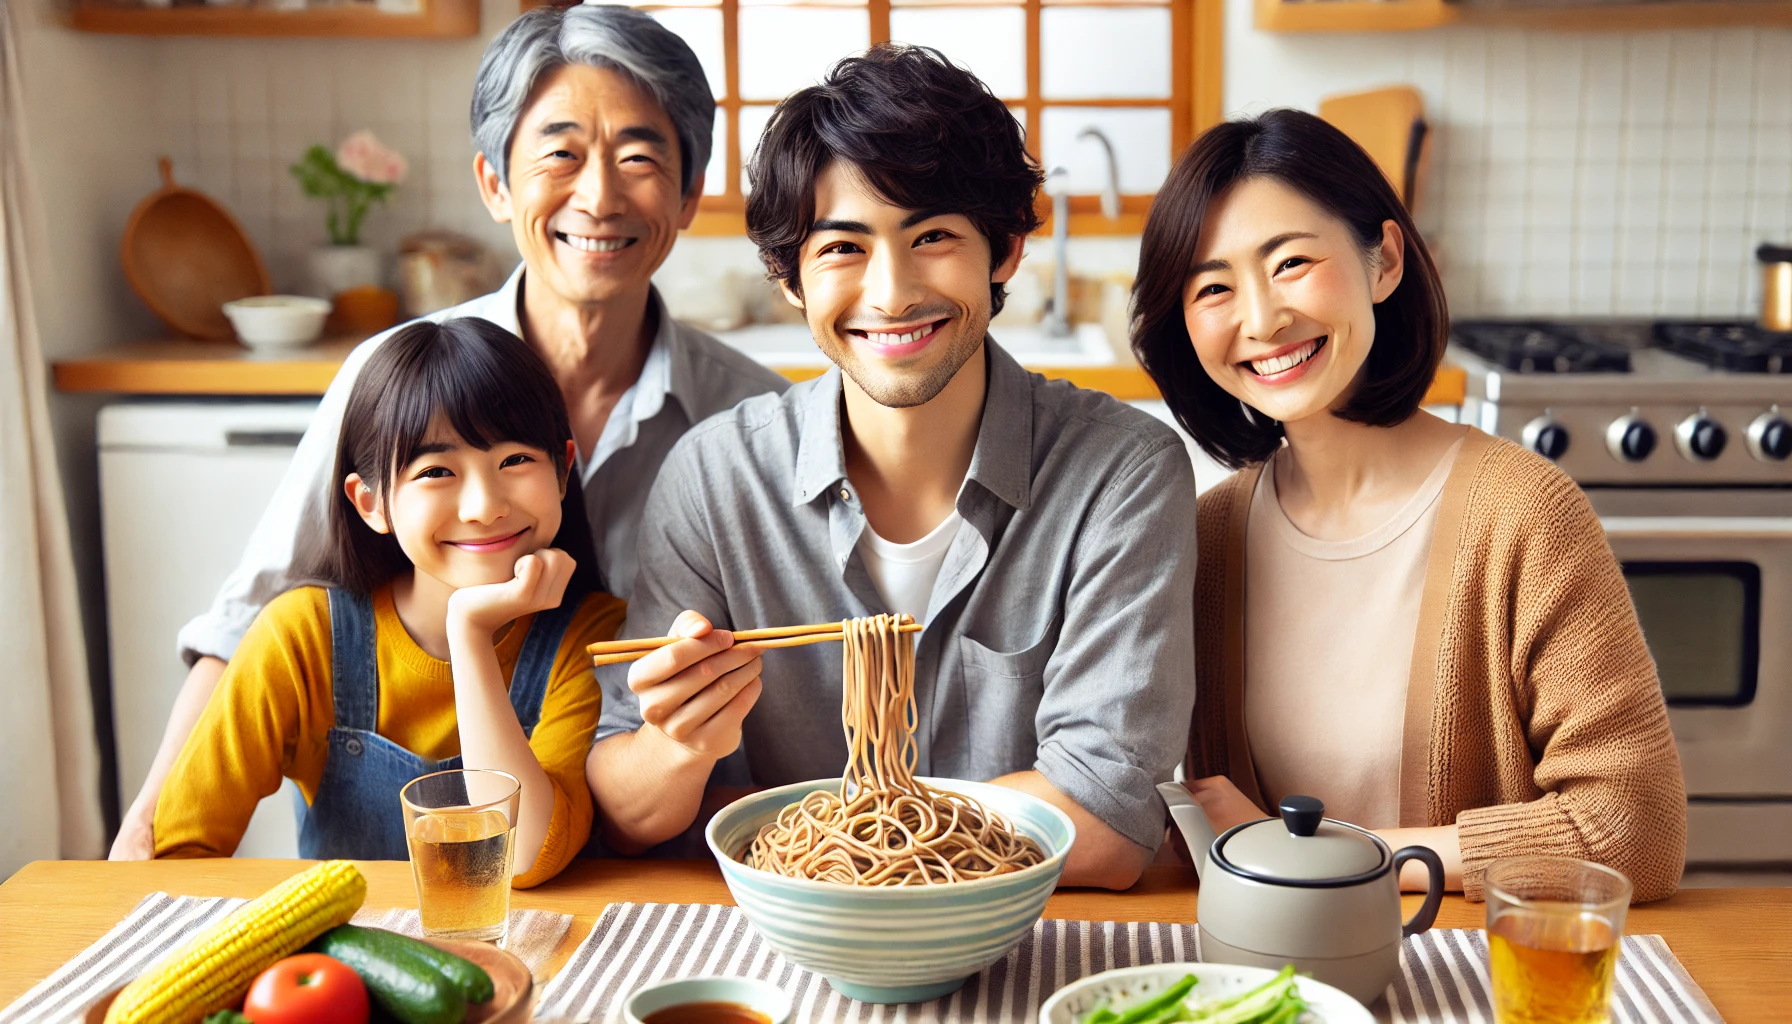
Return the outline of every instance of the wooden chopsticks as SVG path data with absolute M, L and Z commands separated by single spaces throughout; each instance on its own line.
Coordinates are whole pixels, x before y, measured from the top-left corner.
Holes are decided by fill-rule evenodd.
M 759 648 L 778 648 L 799 646 L 816 643 L 839 642 L 844 640 L 844 622 L 830 622 L 814 624 L 735 631 L 733 635 L 736 643 L 752 643 Z M 685 638 L 676 636 L 665 636 L 593 643 L 586 647 L 595 667 L 634 661 L 664 646 Z M 922 625 L 906 621 L 897 627 L 900 633 L 921 632 Z

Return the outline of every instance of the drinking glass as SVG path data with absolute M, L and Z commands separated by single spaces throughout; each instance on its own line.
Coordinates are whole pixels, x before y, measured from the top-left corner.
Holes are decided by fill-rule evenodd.
M 431 937 L 502 942 L 506 935 L 512 874 L 514 830 L 520 802 L 520 784 L 514 776 L 496 770 L 454 769 L 422 776 L 405 785 L 400 792 L 424 935 Z
M 1615 965 L 1633 885 L 1623 874 L 1604 866 L 1567 857 L 1519 856 L 1494 861 L 1486 870 L 1485 887 L 1490 967 L 1495 1015 L 1498 1024 L 1608 1024 Z

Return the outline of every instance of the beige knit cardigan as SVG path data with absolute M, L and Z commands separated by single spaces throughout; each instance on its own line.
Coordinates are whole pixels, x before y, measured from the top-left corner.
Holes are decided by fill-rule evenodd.
M 1467 897 L 1480 900 L 1484 867 L 1497 857 L 1522 853 L 1557 854 L 1598 861 L 1630 876 L 1638 902 L 1672 895 L 1684 865 L 1686 826 L 1684 783 L 1658 680 L 1618 563 L 1585 494 L 1552 463 L 1504 439 L 1470 429 L 1445 484 L 1429 558 L 1409 679 L 1399 780 L 1401 827 L 1458 825 Z M 1186 770 L 1191 778 L 1225 774 L 1260 807 L 1264 805 L 1246 734 L 1243 699 L 1245 530 L 1260 465 L 1239 472 L 1198 499 L 1199 558 L 1196 591 L 1197 695 Z

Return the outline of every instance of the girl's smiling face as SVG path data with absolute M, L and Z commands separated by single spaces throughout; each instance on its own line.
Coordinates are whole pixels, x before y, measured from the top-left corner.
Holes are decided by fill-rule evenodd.
M 1400 281 L 1404 246 L 1399 226 L 1384 221 L 1380 243 L 1367 251 L 1348 225 L 1277 179 L 1246 178 L 1215 196 L 1207 207 L 1193 265 L 1183 292 L 1184 320 L 1197 357 L 1210 377 L 1226 391 L 1258 412 L 1285 423 L 1332 412 L 1349 398 L 1375 338 L 1374 305 L 1391 294 Z
M 416 569 L 455 589 L 510 581 L 519 558 L 550 546 L 559 529 L 565 482 L 548 453 L 523 443 L 500 441 L 483 451 L 463 440 L 439 414 L 411 462 L 396 468 L 385 500 L 357 474 L 347 474 L 344 489 L 369 528 L 392 535 Z M 573 452 L 569 440 L 566 465 L 572 465 Z

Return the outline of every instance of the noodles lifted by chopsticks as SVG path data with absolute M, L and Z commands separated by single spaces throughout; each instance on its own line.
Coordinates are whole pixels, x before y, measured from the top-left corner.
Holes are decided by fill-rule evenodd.
M 763 827 L 741 859 L 749 866 L 783 875 L 865 887 L 946 883 L 1009 873 L 1045 860 L 1038 844 L 968 797 L 935 789 L 915 779 L 914 643 L 896 627 L 913 621 L 908 615 L 848 619 L 844 625 L 843 722 L 850 755 L 839 792 L 818 791 L 782 809 L 776 821 Z

